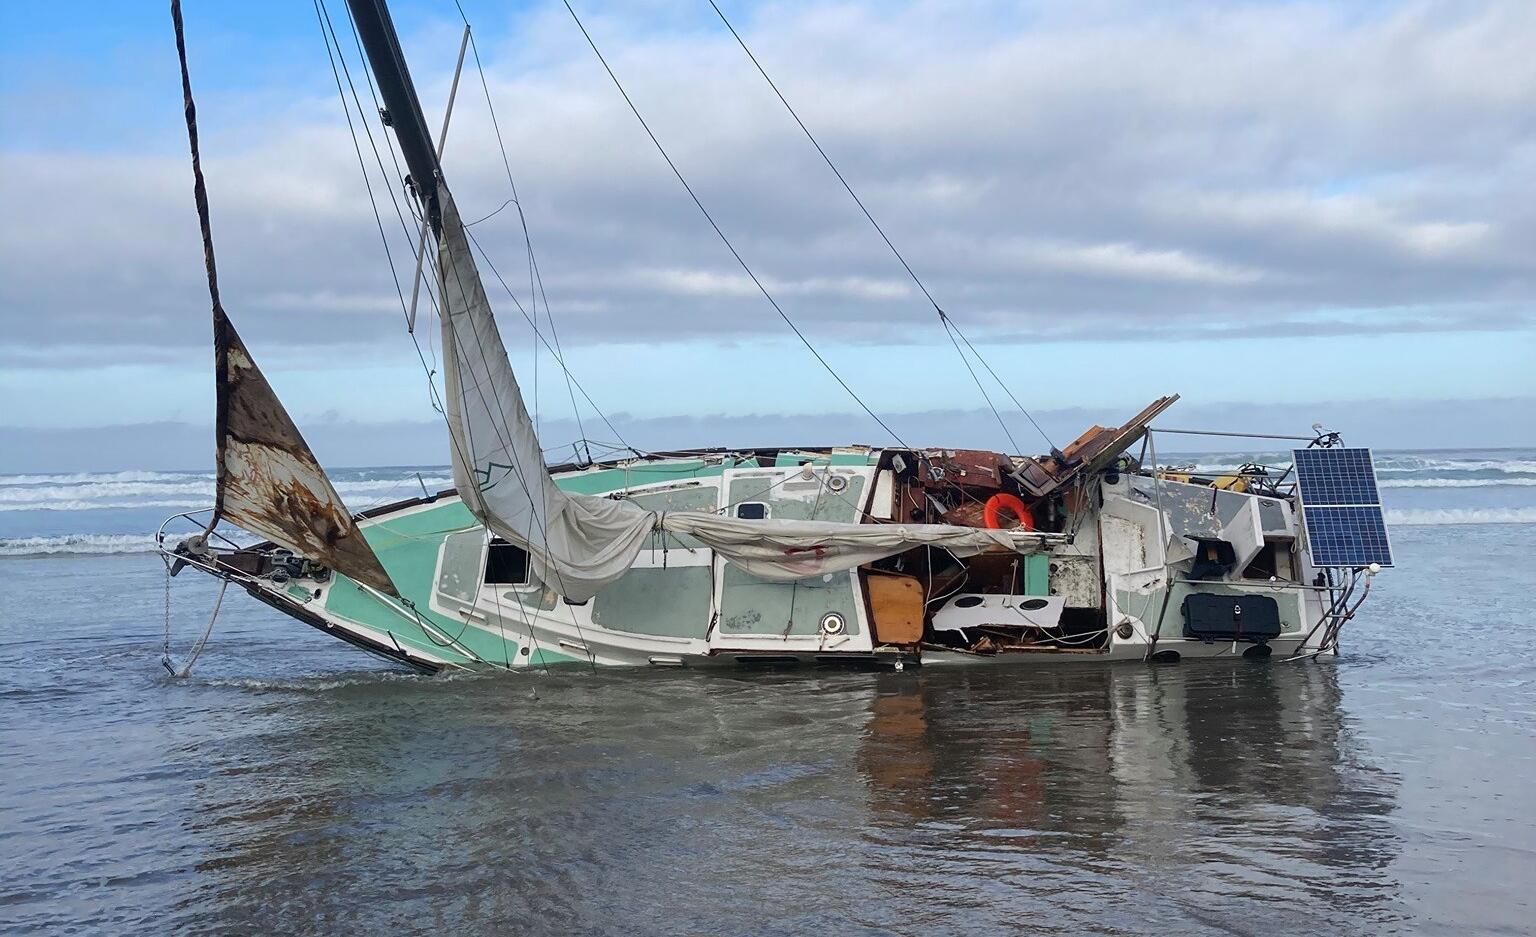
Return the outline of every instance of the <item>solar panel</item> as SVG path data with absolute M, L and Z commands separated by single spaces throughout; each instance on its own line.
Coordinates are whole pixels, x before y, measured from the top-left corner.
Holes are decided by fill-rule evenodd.
M 1381 506 L 1303 506 L 1312 565 L 1319 567 L 1361 567 L 1376 563 L 1384 567 L 1393 566 L 1392 558 Z
M 1293 449 L 1300 497 L 1312 564 L 1319 567 L 1363 567 L 1375 563 L 1385 567 L 1393 565 L 1389 542 L 1370 450 L 1365 448 Z
M 1365 448 L 1337 448 L 1333 449 L 1294 449 L 1295 465 L 1304 503 L 1311 505 L 1379 505 L 1380 501 L 1370 450 Z

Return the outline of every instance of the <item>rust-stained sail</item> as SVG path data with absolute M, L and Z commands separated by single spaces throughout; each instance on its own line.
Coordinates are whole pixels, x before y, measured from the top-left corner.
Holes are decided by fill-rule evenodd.
M 221 308 L 215 312 L 218 367 L 218 482 L 214 515 L 267 538 L 301 556 L 313 560 L 390 595 L 399 594 L 313 454 Z
M 293 422 L 238 335 L 221 305 L 205 184 L 200 162 L 195 107 L 188 73 L 180 1 L 172 0 L 171 9 L 180 63 L 186 121 L 194 175 L 194 195 L 198 213 L 212 310 L 217 366 L 217 490 L 211 527 L 222 519 L 266 537 L 281 546 L 397 598 L 397 590 Z

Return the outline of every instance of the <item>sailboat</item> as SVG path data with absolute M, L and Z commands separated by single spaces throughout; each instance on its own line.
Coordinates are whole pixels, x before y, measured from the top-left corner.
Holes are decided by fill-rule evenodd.
M 698 448 L 547 466 L 386 6 L 382 0 L 349 0 L 349 8 L 419 207 L 440 309 L 444 409 L 455 488 L 352 514 L 343 503 L 221 305 L 178 3 L 172 0 L 215 328 L 218 468 L 215 504 L 190 536 L 158 535 L 171 574 L 190 568 L 215 577 L 288 616 L 382 657 L 427 673 L 463 668 L 847 666 L 881 667 L 1273 657 L 1310 660 L 1337 654 L 1340 631 L 1367 596 L 1373 576 L 1392 561 L 1368 450 L 1344 447 L 1337 433 L 1276 437 L 1300 441 L 1291 467 L 1252 466 L 1213 478 L 1158 469 L 1155 440 L 1176 431 L 1153 424 L 1178 398 L 1162 395 L 1120 426 L 1092 426 L 1068 446 L 1037 455 L 927 445 Z M 252 545 L 224 538 L 221 522 L 265 539 Z

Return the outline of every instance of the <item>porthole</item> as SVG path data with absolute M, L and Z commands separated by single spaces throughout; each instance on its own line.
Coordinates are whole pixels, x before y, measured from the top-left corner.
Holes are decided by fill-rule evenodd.
M 820 627 L 822 633 L 829 635 L 834 635 L 841 634 L 844 630 L 846 626 L 845 619 L 839 613 L 833 612 L 829 612 L 821 618 Z

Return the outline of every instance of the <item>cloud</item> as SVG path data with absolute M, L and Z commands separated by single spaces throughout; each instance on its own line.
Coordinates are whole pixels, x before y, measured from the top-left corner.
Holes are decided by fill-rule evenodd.
M 632 272 L 628 283 L 641 288 L 651 288 L 666 294 L 695 297 L 729 297 L 760 296 L 760 289 L 746 274 L 735 274 L 693 269 L 641 269 Z M 906 298 L 913 291 L 907 283 L 896 280 L 849 276 L 845 277 L 811 277 L 795 280 L 765 277 L 759 280 L 772 294 L 802 296 L 832 296 L 856 299 L 880 300 Z
M 1536 292 L 1536 204 L 1523 195 L 1536 189 L 1535 6 L 1527 2 L 1165 5 L 1106 0 L 1083 5 L 773 4 L 742 14 L 736 25 L 944 307 L 979 340 L 1028 341 L 1190 333 L 1361 334 L 1392 328 L 1420 331 L 1529 329 Z M 540 7 L 507 20 L 477 23 L 480 48 L 561 337 L 568 346 L 690 333 L 702 338 L 781 334 L 783 327 L 671 177 L 561 7 Z M 719 24 L 690 4 L 583 4 L 592 32 L 653 128 L 764 283 L 803 326 L 826 341 L 945 341 L 922 297 Z M 225 303 L 255 345 L 347 353 L 371 342 L 400 341 L 400 293 L 409 294 L 415 227 L 397 187 L 375 175 L 376 223 L 319 45 L 307 72 L 249 91 L 257 111 L 222 93 L 204 99 L 204 150 Z M 161 80 L 145 102 L 167 129 L 163 147 L 46 147 L 47 133 L 0 151 L 0 178 L 32 207 L 0 230 L 0 360 L 66 366 L 205 347 L 207 306 L 174 83 Z M 509 198 L 502 158 L 472 73 L 461 88 L 445 164 L 467 217 L 486 215 Z M 406 38 L 424 102 L 444 100 L 457 28 L 447 21 L 419 24 Z M 528 303 L 528 275 L 516 212 L 509 208 L 473 228 L 508 285 Z M 194 81 L 217 80 L 220 62 L 194 60 Z M 502 323 L 520 321 L 491 280 Z M 399 286 L 384 261 L 379 226 L 389 241 Z M 68 122 L 72 114 L 31 111 L 32 120 Z

